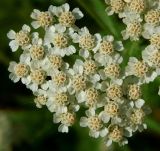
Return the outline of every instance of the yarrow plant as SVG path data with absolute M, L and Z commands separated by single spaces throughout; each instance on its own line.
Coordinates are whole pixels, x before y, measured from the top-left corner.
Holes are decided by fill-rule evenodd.
M 37 32 L 31 32 L 32 28 L 27 25 L 23 25 L 22 29 L 18 32 L 10 30 L 7 36 L 11 40 L 9 44 L 13 53 L 20 48 L 22 52 L 18 63 L 11 62 L 8 69 L 10 73 L 9 78 L 15 82 L 21 81 L 26 87 L 32 91 L 35 97 L 34 102 L 38 108 L 47 107 L 49 111 L 53 113 L 53 123 L 59 123 L 58 131 L 67 133 L 77 120 L 77 113 L 80 108 L 85 108 L 85 112 L 79 122 L 81 127 L 88 127 L 90 136 L 95 138 L 104 137 L 106 145 L 109 146 L 114 142 L 124 145 L 128 143 L 127 138 L 132 136 L 137 131 L 142 131 L 148 127 L 144 121 L 146 115 L 150 113 L 150 108 L 145 105 L 145 100 L 143 100 L 143 94 L 141 89 L 142 85 L 153 81 L 160 73 L 160 21 L 160 8 L 159 1 L 143 0 L 106 0 L 107 8 L 106 10 L 109 16 L 116 13 L 122 20 L 126 27 L 122 32 L 123 40 L 129 39 L 135 42 L 141 38 L 149 39 L 149 44 L 142 52 L 142 58 L 138 59 L 134 57 L 130 57 L 125 70 L 122 69 L 123 58 L 120 53 L 124 50 L 122 41 L 116 41 L 113 35 L 108 35 L 102 36 L 100 33 L 92 34 L 87 27 L 78 28 L 75 23 L 84 16 L 78 7 L 70 11 L 70 6 L 66 3 L 61 6 L 50 6 L 48 10 L 44 12 L 35 9 L 31 14 L 33 21 L 31 24 L 34 30 L 41 28 L 44 30 L 44 35 L 41 35 Z

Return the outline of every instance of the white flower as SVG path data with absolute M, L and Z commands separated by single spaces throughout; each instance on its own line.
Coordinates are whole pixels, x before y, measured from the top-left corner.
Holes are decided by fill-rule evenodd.
M 148 45 L 142 53 L 142 57 L 145 62 L 151 67 L 158 69 L 160 68 L 160 52 L 155 46 L 151 45 L 149 45 L 149 47 Z M 157 74 L 159 74 L 158 72 Z
M 121 41 L 115 41 L 113 36 L 112 35 L 108 35 L 103 37 L 101 42 L 99 46 L 99 49 L 98 50 L 100 54 L 107 55 L 112 55 L 116 49 L 116 51 L 122 51 L 124 49 L 123 45 Z
M 102 58 L 102 56 L 98 54 L 96 55 L 95 56 L 95 60 L 102 64 L 103 67 L 104 65 L 104 69 L 99 70 L 99 74 L 101 75 L 101 79 L 104 80 L 108 78 L 113 79 L 111 80 L 117 79 L 121 79 L 121 71 L 120 64 L 122 63 L 123 59 L 119 54 L 115 54 L 114 56 L 103 56 Z
M 127 112 L 126 113 L 126 114 L 128 118 L 127 122 L 128 126 L 129 128 L 130 126 L 130 130 L 131 128 L 133 132 L 138 131 L 136 130 L 142 131 L 142 130 L 147 128 L 146 124 L 144 123 L 144 119 L 145 115 L 150 113 L 151 112 L 150 108 L 146 107 L 145 105 L 144 107 L 144 100 L 140 99 L 135 102 L 136 103 L 132 102 L 130 103 L 130 107 L 129 107 Z
M 160 21 L 160 10 L 154 9 L 156 10 L 152 9 L 150 10 L 146 13 L 144 17 L 145 19 L 146 24 L 150 24 L 154 26 L 159 25 Z
M 135 13 L 140 14 L 141 13 L 146 9 L 147 5 L 146 3 L 148 3 L 144 0 L 131 0 L 129 4 L 128 2 L 128 10 Z
M 101 107 L 104 106 L 105 102 L 106 104 L 104 97 L 104 96 L 99 94 L 98 90 L 92 87 L 89 88 L 84 91 L 82 91 L 76 95 L 76 97 L 78 101 L 78 103 L 85 103 L 85 106 L 89 108 L 90 109 L 96 109 Z
M 69 95 L 65 92 L 57 91 L 59 92 L 55 91 L 55 92 L 52 91 L 48 93 L 48 95 L 49 97 L 47 102 L 46 105 L 48 108 L 50 112 L 63 112 L 65 109 L 66 111 L 67 105 L 70 103 L 68 102 L 72 100 L 69 99 Z
M 126 76 L 133 75 L 137 77 L 138 79 L 139 77 L 139 82 L 142 83 L 148 83 L 152 81 L 157 77 L 157 73 L 156 72 L 151 70 L 147 64 L 148 63 L 146 63 L 142 60 L 143 61 L 139 61 L 137 58 L 133 57 L 130 57 L 129 60 L 128 64 L 126 68 Z
M 46 73 L 45 71 L 41 69 L 37 69 L 35 70 L 31 69 L 31 72 L 29 76 L 28 77 L 28 84 L 26 85 L 27 87 L 28 88 L 34 92 L 38 90 L 39 87 L 45 90 L 48 89 L 48 84 L 46 82 Z
M 113 15 L 115 13 L 119 13 L 123 11 L 125 7 L 125 2 L 122 0 L 105 0 L 106 4 L 109 5 L 106 9 L 107 14 L 109 15 Z
M 70 12 L 70 7 L 68 3 L 67 3 L 63 4 L 63 5 L 59 7 L 53 6 L 51 5 L 49 8 L 49 9 L 52 13 L 58 17 L 58 20 L 61 25 L 68 27 L 74 26 L 75 23 L 77 19 L 81 19 L 83 17 L 83 13 L 78 9 L 80 8 L 76 8 L 71 11 Z
M 104 110 L 99 114 L 101 114 L 101 118 L 104 123 L 108 123 L 111 119 L 111 123 L 118 124 L 122 122 L 120 121 L 122 121 L 120 116 L 120 112 L 122 112 L 121 109 L 121 105 L 125 105 L 123 101 L 112 101 L 108 99 L 104 107 Z
M 102 121 L 101 120 L 100 115 L 97 115 L 94 110 L 90 110 L 86 111 L 86 113 L 87 117 L 81 117 L 80 122 L 80 126 L 83 127 L 89 127 L 90 131 L 89 130 L 89 135 L 92 137 L 98 138 L 99 136 L 103 137 L 106 136 L 106 135 L 108 132 L 107 128 L 105 128 Z
M 70 112 L 66 109 L 61 112 L 58 112 L 53 115 L 53 122 L 56 123 L 61 123 L 59 127 L 58 126 L 58 131 L 64 133 L 68 133 L 69 130 L 68 127 L 73 125 L 75 121 L 75 114 Z
M 27 77 L 24 83 L 25 85 L 26 83 L 26 87 L 33 91 L 34 92 L 35 92 L 40 88 L 44 90 L 47 90 L 48 88 L 48 83 L 46 79 L 47 75 L 47 68 L 49 68 L 45 65 L 46 61 L 45 59 L 40 62 L 32 61 L 29 60 L 30 56 L 29 58 L 27 54 L 22 54 L 21 57 L 23 60 L 27 60 L 29 62 L 30 66 L 30 73 Z
M 147 39 L 151 40 L 150 41 L 150 45 L 152 45 L 156 47 L 158 49 L 160 49 L 160 26 L 156 27 L 152 27 L 154 26 L 147 24 L 145 25 L 144 26 L 144 32 L 142 33 L 144 38 Z
M 46 32 L 44 40 L 45 45 L 53 44 L 54 46 L 55 47 L 51 47 L 50 50 L 51 51 L 56 55 L 58 55 L 64 57 L 66 54 L 67 56 L 71 55 L 76 52 L 76 50 L 74 46 L 73 47 L 73 43 L 70 43 L 70 36 L 68 32 L 67 31 L 66 27 L 62 26 L 58 24 L 57 25 L 49 27 Z
M 124 40 L 127 40 L 129 38 L 134 41 L 139 40 L 140 35 L 141 37 L 142 31 L 142 26 L 141 24 L 142 20 L 139 14 L 129 12 L 128 14 L 128 12 L 123 14 L 126 14 L 124 15 L 125 17 L 123 20 L 123 22 L 127 25 L 126 29 L 121 32 L 122 35 Z
M 87 81 L 92 82 L 94 84 L 100 80 L 100 75 L 99 77 L 97 70 L 98 72 L 98 63 L 91 59 L 86 60 L 83 62 L 82 60 L 78 59 L 74 62 L 76 63 L 73 65 L 73 69 L 75 73 L 83 75 Z
M 48 81 L 49 89 L 54 92 L 55 91 L 59 91 L 57 90 L 61 91 L 66 92 L 68 87 L 69 81 L 70 83 L 70 78 L 65 71 L 66 70 L 62 71 L 64 70 L 61 71 L 57 70 L 51 70 L 49 74 L 50 75 L 52 80 L 50 80 Z
M 107 97 L 110 99 L 115 101 L 116 99 L 118 101 L 119 99 L 120 101 L 123 95 L 122 82 L 121 80 L 117 81 L 119 80 L 115 81 L 111 81 L 110 83 L 107 83 L 106 88 L 105 88 L 104 84 L 103 86 L 105 89 Z M 105 83 L 104 81 L 103 85 L 104 83 Z
M 36 97 L 34 100 L 35 103 L 37 108 L 42 108 L 42 106 L 46 105 L 47 99 L 48 101 L 48 96 L 46 91 L 41 89 L 39 89 L 35 92 L 34 93 L 34 94 Z
M 21 78 L 21 80 L 23 84 L 27 84 L 27 80 L 28 76 L 30 73 L 30 60 L 26 59 L 24 59 L 21 55 L 20 60 L 20 62 L 19 63 L 13 62 L 15 61 L 10 62 L 10 64 L 8 70 L 10 72 L 11 72 L 9 76 L 10 78 L 13 82 L 18 82 Z
M 79 32 L 77 33 L 79 34 L 75 33 L 74 33 L 70 36 L 73 38 L 73 42 L 76 43 L 78 43 L 80 48 L 81 48 L 79 54 L 81 56 L 85 58 L 88 58 L 90 56 L 90 52 L 92 52 L 93 50 L 94 53 L 98 50 L 101 39 L 101 38 L 100 34 L 93 34 L 95 35 L 90 34 L 90 33 L 87 27 L 83 27 L 85 28 L 81 28 Z
M 15 31 L 11 30 L 8 32 L 7 37 L 12 40 L 11 41 L 9 44 L 9 45 L 13 52 L 17 51 L 17 50 L 19 47 L 20 45 L 22 49 L 25 49 L 30 47 L 30 30 L 31 30 L 29 26 L 25 25 L 23 25 L 22 30 L 20 30 L 17 34 Z
M 50 10 L 46 11 L 47 12 L 42 12 L 36 9 L 35 8 L 31 14 L 31 18 L 35 20 L 36 21 L 34 21 L 30 24 L 34 27 L 33 28 L 37 29 L 37 28 L 41 27 L 45 28 L 50 26 L 54 21 L 54 18 L 51 13 Z
M 43 46 L 43 42 L 41 38 L 39 38 L 39 34 L 37 33 L 33 33 L 33 36 L 31 42 L 30 48 L 26 49 L 23 53 L 22 55 L 28 57 L 29 60 L 33 60 L 37 62 L 39 59 L 40 61 L 40 62 L 44 59 L 46 54 L 47 54 L 48 50 L 49 49 L 45 46 Z
M 120 146 L 127 144 L 128 144 L 128 140 L 124 137 L 125 135 L 125 131 L 127 131 L 127 129 L 122 129 L 124 128 L 117 126 L 119 125 L 110 125 L 108 128 L 109 131 L 106 139 L 106 145 L 107 147 L 111 145 L 113 143 L 111 142 L 116 142 L 120 144 L 118 145 L 122 145 Z

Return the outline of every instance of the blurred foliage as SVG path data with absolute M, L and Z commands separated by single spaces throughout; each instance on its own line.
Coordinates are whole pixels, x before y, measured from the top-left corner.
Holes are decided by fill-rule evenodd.
M 40 110 L 35 108 L 31 92 L 24 87 L 21 83 L 14 84 L 9 80 L 7 68 L 10 60 L 18 60 L 20 51 L 12 54 L 8 46 L 8 40 L 5 34 L 11 29 L 18 31 L 24 23 L 30 24 L 31 20 L 29 16 L 34 7 L 41 10 L 46 10 L 50 4 L 59 5 L 65 2 L 70 2 L 71 8 L 78 7 L 82 10 L 85 16 L 81 21 L 77 23 L 80 27 L 86 26 L 94 33 L 99 32 L 103 35 L 108 34 L 114 35 L 117 40 L 121 39 L 120 31 L 125 27 L 116 16 L 108 17 L 105 12 L 105 5 L 104 0 L 39 0 L 0 0 L 0 66 L 0 112 L 0 151 L 37 151 L 35 150 L 44 151 L 109 151 L 105 147 L 103 140 L 99 139 L 99 140 L 88 137 L 88 130 L 84 128 L 80 128 L 79 124 L 73 126 L 68 134 L 62 134 L 57 132 L 57 125 L 52 123 L 52 114 L 48 112 L 46 108 Z M 109 150 L 118 151 L 159 151 L 160 145 L 159 143 L 160 139 L 160 98 L 157 94 L 160 83 L 160 79 L 158 77 L 154 82 L 143 86 L 143 96 L 147 103 L 147 104 L 151 106 L 153 111 L 151 115 L 146 120 L 148 126 L 148 130 L 137 134 L 133 137 L 129 139 L 129 145 L 121 148 L 115 145 Z M 124 67 L 128 60 L 129 56 L 135 56 L 141 59 L 141 50 L 148 44 L 144 40 L 137 42 L 124 41 L 125 49 L 122 53 L 125 59 L 122 65 Z

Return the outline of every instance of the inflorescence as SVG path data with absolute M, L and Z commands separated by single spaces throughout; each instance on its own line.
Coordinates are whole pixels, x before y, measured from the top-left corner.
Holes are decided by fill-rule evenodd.
M 124 49 L 123 45 L 121 41 L 116 41 L 112 35 L 107 35 L 102 37 L 99 33 L 92 34 L 87 27 L 80 28 L 75 25 L 76 21 L 83 17 L 83 13 L 77 8 L 70 10 L 69 4 L 64 4 L 61 6 L 50 6 L 48 10 L 44 12 L 34 9 L 31 15 L 33 21 L 31 24 L 34 29 L 43 28 L 44 34 L 42 35 L 37 32 L 31 32 L 31 28 L 27 25 L 23 25 L 22 29 L 18 32 L 10 30 L 7 36 L 12 41 L 8 44 L 13 52 L 21 48 L 22 52 L 18 63 L 11 62 L 8 70 L 11 72 L 9 78 L 15 82 L 21 81 L 27 88 L 31 90 L 35 96 L 34 102 L 38 108 L 47 107 L 49 111 L 53 113 L 53 122 L 59 124 L 58 132 L 68 132 L 70 127 L 76 122 L 76 114 L 81 108 L 85 108 L 85 114 L 80 119 L 80 127 L 89 127 L 89 135 L 95 138 L 104 137 L 108 147 L 113 141 L 123 145 L 127 144 L 127 137 L 131 137 L 136 131 L 141 131 L 147 127 L 144 121 L 145 116 L 150 113 L 150 108 L 145 105 L 141 88 L 143 84 L 151 82 L 159 75 L 160 59 L 160 31 L 159 27 L 160 21 L 160 6 L 155 2 L 150 3 L 143 0 L 105 0 L 108 6 L 107 11 L 110 16 L 116 12 L 126 25 L 126 29 L 122 33 L 124 39 L 138 40 L 142 36 L 150 41 L 150 45 L 146 47 L 142 54 L 142 60 L 130 56 L 128 64 L 124 71 L 121 66 L 123 59 L 120 52 Z

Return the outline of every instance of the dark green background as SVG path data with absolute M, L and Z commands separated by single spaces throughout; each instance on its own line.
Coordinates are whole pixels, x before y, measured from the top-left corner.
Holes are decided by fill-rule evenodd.
M 93 139 L 88 136 L 88 130 L 84 128 L 80 128 L 78 123 L 70 129 L 69 134 L 62 134 L 57 132 L 57 128 L 58 126 L 52 123 L 52 114 L 45 108 L 41 109 L 37 109 L 33 101 L 33 97 L 31 91 L 27 90 L 21 83 L 13 84 L 8 77 L 9 74 L 7 70 L 9 61 L 14 60 L 18 61 L 19 53 L 21 52 L 12 53 L 8 45 L 9 41 L 6 36 L 7 32 L 12 28 L 16 31 L 20 30 L 23 24 L 30 24 L 31 22 L 30 14 L 34 8 L 46 11 L 49 5 L 59 5 L 67 1 L 71 6 L 71 8 L 78 7 L 82 10 L 85 16 L 82 20 L 77 22 L 77 25 L 81 27 L 86 26 L 90 29 L 92 33 L 100 32 L 102 35 L 109 34 L 113 34 L 118 41 L 122 38 L 120 32 L 124 27 L 120 21 L 116 16 L 108 17 L 104 10 L 106 6 L 103 0 L 67 0 L 69 1 L 61 0 L 0 0 L 0 151 L 105 151 L 107 150 L 104 145 L 102 139 Z M 116 145 L 112 146 L 114 151 L 160 151 L 160 98 L 157 94 L 160 81 L 159 77 L 153 83 L 143 86 L 143 97 L 146 101 L 146 103 L 150 105 L 153 111 L 151 115 L 146 120 L 149 129 L 142 133 L 138 133 L 128 140 L 130 145 L 120 148 Z M 138 42 L 132 42 L 128 41 L 124 42 L 125 48 L 123 54 L 124 58 L 123 68 L 125 65 L 129 56 L 135 56 L 139 58 L 141 57 L 141 52 L 147 44 L 147 41 L 142 40 Z

